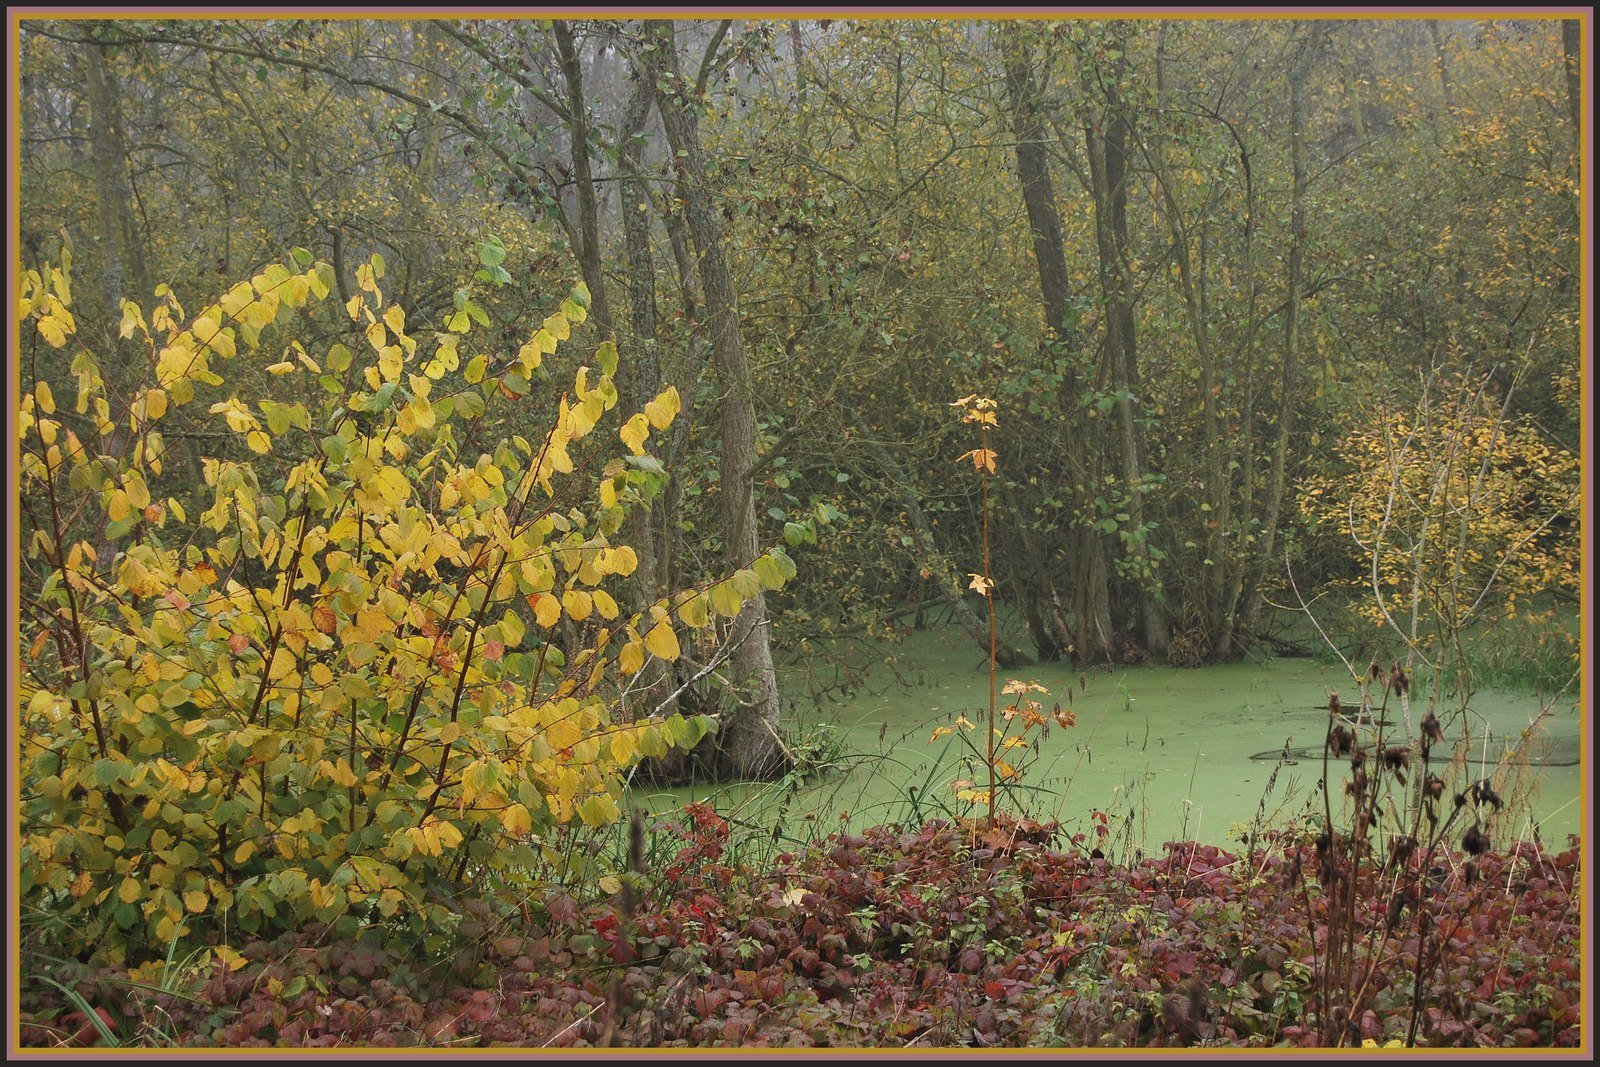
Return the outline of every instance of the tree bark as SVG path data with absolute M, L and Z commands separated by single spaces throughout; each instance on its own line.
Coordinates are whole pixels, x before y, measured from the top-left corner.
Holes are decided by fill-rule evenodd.
M 1050 363 L 1063 368 L 1060 402 L 1068 417 L 1078 417 L 1083 408 L 1082 381 L 1077 368 L 1082 339 L 1072 318 L 1070 282 L 1066 267 L 1060 217 L 1055 201 L 1045 145 L 1045 129 L 1022 29 L 1013 22 L 1001 26 L 1004 76 L 1016 145 L 1017 169 L 1030 228 L 1045 317 L 1046 335 L 1043 346 Z M 1108 575 L 1100 536 L 1084 519 L 1081 506 L 1088 488 L 1088 468 L 1082 434 L 1068 433 L 1064 458 L 1072 495 L 1076 504 L 1071 541 L 1075 634 L 1073 653 L 1080 660 L 1098 661 L 1110 658 L 1112 645 Z
M 1576 131 L 1581 131 L 1582 98 L 1581 57 L 1581 23 L 1575 16 L 1564 20 L 1562 24 L 1563 60 L 1567 90 L 1569 116 Z
M 697 106 L 679 72 L 673 24 L 669 21 L 645 25 L 644 63 L 656 90 L 658 109 L 671 145 L 698 263 L 709 319 L 713 356 L 722 392 L 719 478 L 725 565 L 731 568 L 745 567 L 760 553 L 751 470 L 755 463 L 755 415 L 751 373 L 743 342 L 735 292 L 728 269 L 720 220 L 705 183 L 705 160 L 698 133 Z M 734 620 L 727 639 L 736 648 L 732 658 L 737 706 L 725 714 L 720 735 L 721 758 L 729 772 L 740 777 L 766 778 L 782 770 L 783 760 L 779 741 L 780 707 L 764 594 L 757 593 Z
M 121 90 L 110 67 L 105 45 L 86 44 L 84 52 L 92 128 L 92 157 L 98 191 L 99 240 L 102 247 L 102 286 L 108 314 L 114 320 L 119 313 L 119 301 L 126 295 L 142 304 L 151 299 L 153 290 L 146 259 L 133 216 L 131 186 L 128 175 L 127 145 L 119 98 Z
M 569 22 L 555 19 L 553 26 L 559 60 L 566 86 L 570 123 L 572 175 L 579 216 L 577 250 L 581 272 L 591 295 L 589 314 L 602 338 L 615 338 L 615 331 L 605 280 L 599 232 L 599 204 L 594 182 L 589 151 L 589 125 L 583 83 L 583 74 L 577 46 Z
M 1294 407 L 1297 399 L 1302 326 L 1301 317 L 1305 246 L 1305 208 L 1307 181 L 1305 133 L 1306 119 L 1306 85 L 1312 64 L 1324 38 L 1323 25 L 1308 28 L 1290 71 L 1290 145 L 1292 180 L 1291 199 L 1291 237 L 1287 260 L 1287 295 L 1284 316 L 1284 348 L 1279 411 L 1267 497 L 1263 509 L 1263 525 L 1242 614 L 1242 626 L 1247 634 L 1253 633 L 1263 605 L 1263 588 L 1266 572 L 1273 564 L 1277 534 L 1281 521 L 1285 489 L 1288 445 L 1293 429 Z
M 146 308 L 154 296 L 145 252 L 133 214 L 133 192 L 128 170 L 127 144 L 119 98 L 121 92 L 104 45 L 89 43 L 84 48 L 91 121 L 92 158 L 98 194 L 99 241 L 102 258 L 102 285 L 107 323 L 116 323 L 120 316 L 120 302 L 125 295 Z M 111 404 L 131 402 L 133 384 L 138 378 L 144 356 L 131 341 L 112 342 L 113 360 L 101 360 Z M 130 432 L 125 422 L 101 441 L 101 451 L 120 459 L 131 445 Z M 96 539 L 97 567 L 109 567 L 115 555 L 114 547 L 102 532 Z
M 622 394 L 627 411 L 641 410 L 662 388 L 662 379 L 657 336 L 658 324 L 654 257 L 651 249 L 649 195 L 641 174 L 642 135 L 654 101 L 649 78 L 641 73 L 636 76 L 619 132 L 620 209 L 628 283 L 629 317 L 634 347 L 622 365 Z M 639 561 L 630 588 L 635 612 L 644 610 L 666 593 L 661 543 L 671 533 L 658 530 L 661 504 L 636 508 L 623 527 L 624 541 L 634 547 Z M 640 704 L 647 713 L 668 713 L 675 709 L 671 695 L 675 687 L 672 672 L 653 658 L 645 664 Z
M 1183 638 L 1176 649 L 1169 640 L 1168 659 L 1188 666 L 1217 654 L 1231 643 L 1224 630 L 1223 599 L 1229 582 L 1221 530 L 1231 507 L 1232 480 L 1227 470 L 1222 419 L 1226 377 L 1216 358 L 1211 341 L 1208 292 L 1209 216 L 1217 195 L 1188 221 L 1176 194 L 1177 184 L 1167 154 L 1167 136 L 1156 122 L 1148 140 L 1148 154 L 1169 231 L 1185 315 L 1193 342 L 1199 378 L 1206 477 L 1201 492 L 1214 521 L 1207 525 L 1200 578 L 1183 599 Z M 1166 74 L 1166 22 L 1158 27 L 1155 60 L 1156 105 L 1163 114 L 1171 105 Z
M 430 107 L 413 105 L 413 123 L 419 137 L 417 164 L 405 189 L 407 212 L 412 221 L 404 246 L 404 280 L 401 290 L 401 302 L 410 305 L 413 281 L 425 273 L 427 261 L 434 255 L 436 242 L 425 226 L 426 198 L 437 171 L 443 124 Z M 431 40 L 437 40 L 435 33 L 430 33 L 428 24 L 423 23 L 410 26 L 410 44 L 419 73 L 415 86 L 418 96 L 431 99 L 439 90 L 430 65 L 419 54 Z
M 1170 640 L 1170 624 L 1162 601 L 1144 518 L 1144 433 L 1135 409 L 1139 387 L 1138 359 L 1133 297 L 1129 267 L 1127 216 L 1127 154 L 1131 131 L 1117 85 L 1124 63 L 1120 59 L 1101 81 L 1105 104 L 1096 121 L 1087 122 L 1084 129 L 1095 211 L 1100 283 L 1106 311 L 1106 356 L 1116 394 L 1120 471 L 1128 502 L 1128 523 L 1134 535 L 1125 543 L 1137 562 L 1136 596 L 1141 641 L 1151 653 L 1164 657 Z M 1094 91 L 1087 65 L 1084 74 L 1085 91 Z

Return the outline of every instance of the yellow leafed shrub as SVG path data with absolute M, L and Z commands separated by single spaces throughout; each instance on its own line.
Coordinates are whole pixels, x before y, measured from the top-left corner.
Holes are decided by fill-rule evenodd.
M 630 618 L 604 588 L 634 570 L 636 554 L 613 540 L 649 471 L 583 443 L 617 401 L 615 346 L 605 342 L 561 398 L 533 403 L 540 362 L 585 319 L 589 293 L 580 286 L 513 358 L 457 354 L 483 312 L 461 298 L 441 331 L 424 331 L 382 296 L 380 256 L 357 270 L 358 291 L 340 308 L 333 271 L 299 249 L 190 317 L 164 286 L 150 310 L 124 301 L 120 336 L 147 357 L 141 380 L 111 387 L 71 316 L 68 254 L 60 268 L 21 276 L 24 365 L 69 367 L 77 393 L 58 402 L 44 376 L 24 387 L 19 422 L 25 553 L 33 602 L 19 636 L 24 664 L 21 888 L 25 911 L 66 949 L 133 961 L 215 928 L 258 934 L 315 920 L 347 932 L 380 918 L 445 929 L 454 916 L 436 893 L 495 871 L 534 868 L 541 834 L 573 819 L 597 826 L 618 818 L 623 772 L 637 760 L 697 742 L 714 722 L 619 706 L 643 657 L 678 655 L 678 627 L 710 626 L 709 590 L 681 592 Z M 502 402 L 548 412 L 542 432 L 484 443 L 487 408 Z M 602 451 L 638 453 L 679 409 L 670 390 Z M 256 360 L 262 372 L 233 375 L 273 398 L 233 391 L 227 371 Z M 792 563 L 763 557 L 762 574 L 792 575 Z M 745 583 L 721 582 L 718 597 L 742 601 Z

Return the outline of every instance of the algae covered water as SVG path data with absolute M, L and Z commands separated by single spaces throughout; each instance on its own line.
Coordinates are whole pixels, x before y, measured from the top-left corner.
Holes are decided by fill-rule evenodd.
M 1319 784 L 1330 691 L 1354 705 L 1359 687 L 1344 666 L 1303 658 L 1271 658 L 1193 669 L 1140 666 L 1086 673 L 1063 664 L 1036 665 L 1000 674 L 1046 686 L 1047 694 L 1029 694 L 1049 711 L 1057 704 L 1072 713 L 1076 725 L 1035 730 L 1021 779 L 1001 803 L 1010 812 L 1060 824 L 1111 854 L 1155 851 L 1164 841 L 1192 839 L 1228 847 L 1324 810 Z M 743 826 L 773 829 L 775 837 L 802 840 L 850 827 L 982 813 L 955 795 L 962 782 L 985 785 L 987 770 L 960 739 L 963 734 L 981 748 L 989 691 L 986 659 L 954 631 L 925 631 L 887 648 L 897 669 L 876 669 L 850 701 L 790 713 L 807 718 L 812 736 L 832 737 L 840 750 L 826 771 L 797 781 L 636 791 L 633 801 L 657 812 L 689 800 L 710 803 Z M 1488 828 L 1496 847 L 1536 836 L 1551 847 L 1564 847 L 1582 823 L 1581 718 L 1578 698 L 1569 694 L 1543 712 L 1534 694 L 1486 689 L 1474 695 L 1465 714 L 1449 700 L 1437 707 L 1452 746 L 1436 748 L 1433 768 L 1455 792 L 1489 776 L 1507 805 Z M 1385 744 L 1404 744 L 1407 710 L 1390 702 Z M 1336 819 L 1342 798 L 1343 765 L 1329 766 Z M 1413 731 L 1426 710 L 1426 695 L 1416 694 L 1408 710 Z M 933 737 L 964 715 L 977 728 Z M 1456 756 L 1446 770 L 1440 752 Z

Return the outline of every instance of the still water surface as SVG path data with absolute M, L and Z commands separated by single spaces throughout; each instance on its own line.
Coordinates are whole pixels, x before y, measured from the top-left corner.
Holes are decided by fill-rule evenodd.
M 1057 702 L 1075 716 L 1076 725 L 1065 730 L 1052 722 L 1025 766 L 1021 787 L 1003 807 L 1093 835 L 1103 812 L 1108 853 L 1158 849 L 1164 840 L 1196 840 L 1234 848 L 1260 815 L 1263 827 L 1281 827 L 1309 809 L 1321 813 L 1324 801 L 1317 791 L 1329 693 L 1337 690 L 1347 706 L 1356 702 L 1359 689 L 1345 667 L 1302 658 L 1261 660 L 1194 669 L 1140 666 L 1085 675 L 1062 664 L 1040 665 L 1000 674 L 1045 685 L 1049 694 L 1029 694 L 1049 713 Z M 989 687 L 985 660 L 948 630 L 914 633 L 894 649 L 902 675 L 919 679 L 910 689 L 891 685 L 891 673 L 880 669 L 852 701 L 802 713 L 843 735 L 845 753 L 839 770 L 790 787 L 738 785 L 637 792 L 635 801 L 658 812 L 688 800 L 706 801 L 746 826 L 780 827 L 792 839 L 926 816 L 977 813 L 955 798 L 952 782 L 965 778 L 985 785 L 983 765 L 960 766 L 965 748 L 952 735 L 931 740 L 935 728 L 950 725 L 962 714 L 980 727 L 967 735 L 981 746 Z M 1537 833 L 1546 846 L 1560 848 L 1580 829 L 1583 804 L 1579 701 L 1569 694 L 1540 717 L 1540 699 L 1528 692 L 1485 690 L 1474 695 L 1465 716 L 1452 704 L 1437 709 L 1456 754 L 1455 765 L 1442 773 L 1452 792 L 1488 775 L 1508 806 L 1487 829 L 1497 848 Z M 1403 743 L 1406 710 L 1390 705 L 1387 744 Z M 1412 731 L 1427 709 L 1425 693 L 1410 702 Z

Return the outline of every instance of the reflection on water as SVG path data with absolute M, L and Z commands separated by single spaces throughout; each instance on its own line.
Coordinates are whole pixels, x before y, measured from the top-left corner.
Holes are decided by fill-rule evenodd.
M 1117 840 L 1149 850 L 1167 840 L 1188 839 L 1235 847 L 1251 821 L 1278 828 L 1325 803 L 1318 790 L 1329 691 L 1338 691 L 1347 705 L 1355 702 L 1358 687 L 1343 668 L 1304 659 L 1276 659 L 1185 670 L 1147 665 L 1089 675 L 1057 663 L 1001 673 L 1046 685 L 1045 707 L 1056 701 L 1076 714 L 1075 728 L 1048 727 L 1008 807 L 1036 819 L 1061 821 L 1069 831 L 1093 834 L 1099 810 Z M 709 800 L 742 822 L 767 826 L 779 821 L 782 834 L 800 839 L 851 826 L 970 813 L 954 796 L 951 781 L 985 777 L 953 734 L 929 741 L 935 727 L 949 725 L 961 714 L 978 723 L 988 701 L 988 679 L 983 659 L 947 633 L 916 633 L 895 649 L 903 674 L 922 678 L 915 688 L 885 688 L 887 671 L 857 699 L 808 716 L 841 733 L 845 753 L 835 772 L 799 783 L 638 790 L 633 800 L 655 811 L 688 800 Z M 1490 831 L 1496 846 L 1537 833 L 1546 845 L 1562 848 L 1581 825 L 1580 717 L 1576 696 L 1560 701 L 1530 730 L 1540 702 L 1529 694 L 1485 690 L 1475 696 L 1466 714 L 1443 704 L 1437 710 L 1456 754 L 1447 774 L 1435 749 L 1435 767 L 1457 791 L 1488 775 L 1509 804 Z M 1385 744 L 1404 743 L 1407 709 L 1390 705 L 1385 720 Z M 1342 795 L 1341 760 L 1330 765 L 1336 807 Z M 1414 698 L 1408 713 L 1413 727 L 1425 713 L 1424 698 Z M 969 735 L 981 746 L 981 729 Z

